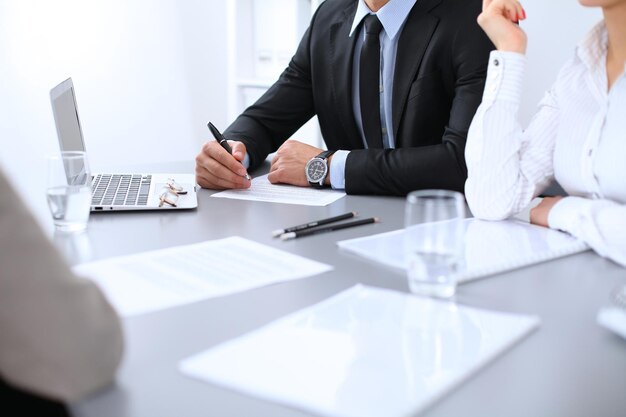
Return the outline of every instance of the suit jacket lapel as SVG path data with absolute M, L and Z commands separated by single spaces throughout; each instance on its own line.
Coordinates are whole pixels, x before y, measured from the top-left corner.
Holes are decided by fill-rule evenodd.
M 397 147 L 400 143 L 397 135 L 411 85 L 421 64 L 425 51 L 439 21 L 438 18 L 428 13 L 431 9 L 439 4 L 441 0 L 418 0 L 408 16 L 398 42 L 396 64 L 395 68 L 392 103 L 393 109 L 393 130 Z
M 357 3 L 356 1 L 345 11 L 340 22 L 333 24 L 330 30 L 330 50 L 332 67 L 331 71 L 333 94 L 334 98 L 340 118 L 350 144 L 350 149 L 356 149 L 363 148 L 363 143 L 357 129 L 352 107 L 352 89 L 353 57 L 358 31 L 351 38 L 349 35 L 356 10 Z

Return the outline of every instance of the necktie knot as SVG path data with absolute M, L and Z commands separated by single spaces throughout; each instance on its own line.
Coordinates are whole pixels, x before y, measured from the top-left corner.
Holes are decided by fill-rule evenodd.
M 381 22 L 375 14 L 370 14 L 365 18 L 364 23 L 365 27 L 365 31 L 368 36 L 374 36 L 378 37 L 383 27 Z

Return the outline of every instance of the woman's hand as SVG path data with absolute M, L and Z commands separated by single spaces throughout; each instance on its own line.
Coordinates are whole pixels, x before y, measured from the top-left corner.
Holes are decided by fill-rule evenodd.
M 530 223 L 535 224 L 541 226 L 548 227 L 548 220 L 551 209 L 564 197 L 558 196 L 555 197 L 546 197 L 535 207 L 530 211 Z
M 516 0 L 483 0 L 483 8 L 482 12 L 477 19 L 478 23 L 494 44 L 498 50 L 522 53 L 526 53 L 527 40 L 527 36 L 517 23 L 527 17 L 521 4 Z

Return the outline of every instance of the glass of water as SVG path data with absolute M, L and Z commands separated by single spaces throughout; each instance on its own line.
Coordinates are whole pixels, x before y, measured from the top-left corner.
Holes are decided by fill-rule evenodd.
M 51 155 L 47 157 L 47 201 L 57 230 L 63 232 L 79 232 L 86 229 L 90 211 L 91 197 L 91 174 L 86 153 L 78 151 L 64 151 L 57 155 Z
M 406 200 L 405 219 L 405 258 L 407 262 L 408 281 L 411 292 L 416 294 L 444 298 L 449 298 L 454 296 L 456 290 L 457 276 L 462 265 L 464 249 L 464 233 L 465 203 L 463 195 L 457 192 L 444 190 L 422 190 L 409 193 Z

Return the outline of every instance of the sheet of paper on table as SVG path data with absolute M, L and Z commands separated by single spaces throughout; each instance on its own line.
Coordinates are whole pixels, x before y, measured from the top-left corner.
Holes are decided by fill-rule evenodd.
M 227 238 L 115 258 L 79 265 L 73 268 L 77 273 L 93 280 L 101 287 L 112 304 L 121 316 L 130 316 L 190 303 L 205 299 L 234 293 L 275 283 L 307 277 L 332 270 L 332 266 L 321 263 L 239 237 Z
M 250 189 L 240 190 L 228 190 L 212 194 L 211 197 L 224 198 L 279 203 L 303 205 L 316 206 L 325 206 L 345 196 L 345 192 L 331 189 L 317 189 L 309 187 L 302 187 L 280 184 L 271 184 L 266 175 L 253 178 Z
M 271 323 L 259 329 L 184 360 L 180 363 L 180 369 L 185 375 L 254 396 L 325 416 L 396 417 L 416 414 L 522 338 L 539 324 L 539 318 L 477 309 L 394 291 L 357 285 L 324 301 Z

